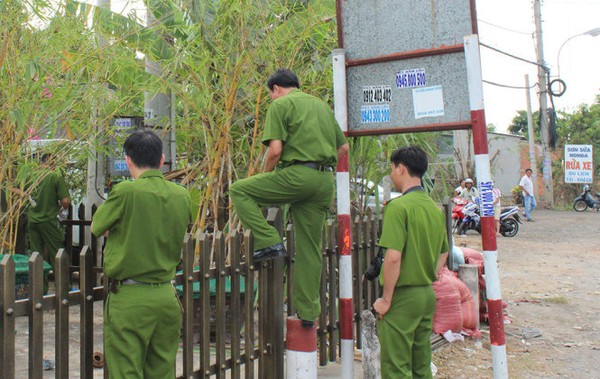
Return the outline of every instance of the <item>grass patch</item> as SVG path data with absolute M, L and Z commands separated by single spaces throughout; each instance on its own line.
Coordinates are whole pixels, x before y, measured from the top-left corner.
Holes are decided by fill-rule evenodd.
M 560 304 L 566 304 L 568 303 L 568 299 L 564 296 L 557 296 L 555 297 L 551 297 L 543 299 L 543 301 L 547 303 Z

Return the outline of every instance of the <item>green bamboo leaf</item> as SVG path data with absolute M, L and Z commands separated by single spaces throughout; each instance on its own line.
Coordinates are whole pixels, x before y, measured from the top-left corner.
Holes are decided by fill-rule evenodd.
M 11 122 L 15 124 L 17 128 L 21 128 L 25 127 L 26 123 L 23 114 L 20 109 L 16 108 L 12 109 L 11 109 L 9 113 Z

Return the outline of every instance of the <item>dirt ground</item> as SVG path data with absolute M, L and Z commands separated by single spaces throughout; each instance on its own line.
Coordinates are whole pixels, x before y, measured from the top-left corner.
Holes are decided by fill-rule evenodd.
M 505 328 L 508 371 L 511 378 L 600 378 L 600 247 L 598 235 L 600 224 L 600 212 L 591 211 L 587 212 L 535 210 L 532 215 L 534 222 L 524 222 L 515 238 L 500 237 L 498 241 L 498 260 L 503 301 L 507 302 Z M 478 341 L 472 339 L 443 346 L 434 352 L 433 362 L 438 368 L 437 378 L 493 378 L 492 362 L 487 325 L 482 325 L 482 339 Z M 471 230 L 465 237 L 456 237 L 455 243 L 481 251 L 481 237 Z

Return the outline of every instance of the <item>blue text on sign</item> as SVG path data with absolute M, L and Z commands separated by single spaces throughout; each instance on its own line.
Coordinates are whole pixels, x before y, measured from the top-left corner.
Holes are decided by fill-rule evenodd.
M 493 194 L 493 186 L 491 180 L 486 182 L 480 182 L 480 184 L 481 214 L 482 217 L 494 217 Z
M 421 87 L 425 86 L 427 82 L 426 77 L 425 69 L 421 68 L 417 69 L 403 70 L 396 73 L 396 88 L 410 88 Z
M 386 104 L 382 105 L 377 105 L 361 106 L 361 123 L 386 123 L 390 122 L 390 109 L 389 105 Z
M 127 164 L 125 160 L 115 160 L 114 163 L 114 170 L 117 171 L 128 171 L 128 169 Z

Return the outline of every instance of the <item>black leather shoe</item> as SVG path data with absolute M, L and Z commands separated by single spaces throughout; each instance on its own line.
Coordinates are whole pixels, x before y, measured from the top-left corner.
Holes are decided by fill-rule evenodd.
M 300 317 L 297 313 L 296 316 L 301 322 L 301 326 L 304 328 L 313 328 L 315 324 L 316 323 L 312 320 L 305 320 L 301 318 Z
M 315 322 L 310 320 L 306 320 L 300 319 L 301 323 L 301 326 L 304 328 L 313 328 L 315 323 Z
M 284 245 L 281 243 L 277 243 L 277 244 L 269 246 L 265 248 L 254 251 L 253 258 L 253 262 L 257 263 L 268 260 L 287 255 L 287 252 Z

